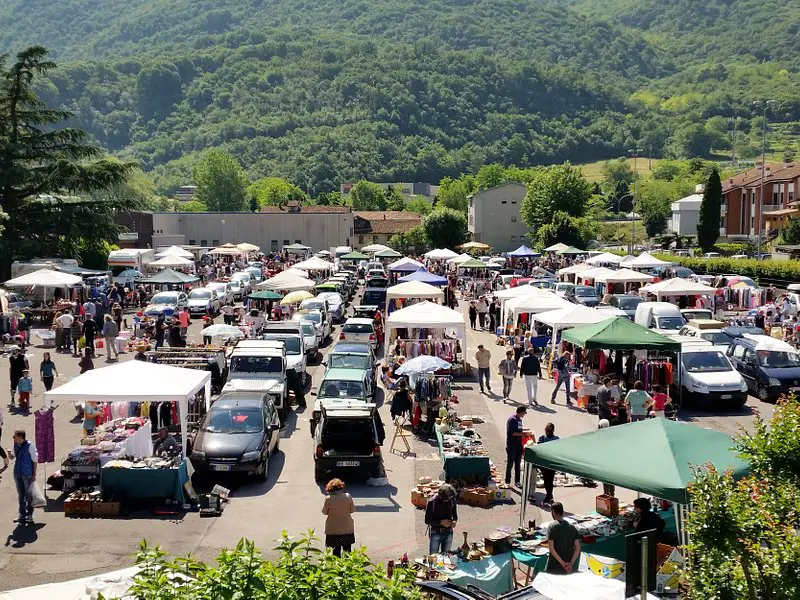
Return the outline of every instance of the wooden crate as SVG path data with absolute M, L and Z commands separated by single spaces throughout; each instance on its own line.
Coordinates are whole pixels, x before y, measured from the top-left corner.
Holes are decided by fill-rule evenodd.
M 96 502 L 92 504 L 92 516 L 95 517 L 106 518 L 119 516 L 121 512 L 121 502 Z
M 64 503 L 64 510 L 65 516 L 92 516 L 92 507 L 93 503 L 89 500 L 79 499 L 71 499 L 67 498 Z

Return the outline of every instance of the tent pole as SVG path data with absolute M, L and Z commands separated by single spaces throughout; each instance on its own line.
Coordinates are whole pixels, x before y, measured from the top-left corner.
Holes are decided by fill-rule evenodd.
M 519 527 L 525 527 L 527 507 L 529 495 L 529 489 L 532 466 L 530 462 L 526 461 L 525 462 L 523 473 L 522 491 Z M 523 461 L 524 459 L 524 453 L 523 455 Z

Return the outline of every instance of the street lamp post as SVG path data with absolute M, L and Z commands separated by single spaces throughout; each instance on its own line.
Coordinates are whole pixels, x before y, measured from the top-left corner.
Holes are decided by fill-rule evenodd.
M 637 163 L 637 159 L 639 155 L 644 149 L 636 147 L 627 152 L 634 157 L 634 170 L 632 202 L 631 235 L 631 241 L 629 254 L 633 254 L 635 242 L 635 205 L 636 195 Z
M 619 239 L 621 203 L 625 198 L 630 197 L 632 198 L 634 196 L 630 193 L 617 197 L 617 206 L 616 225 L 617 223 L 616 232 L 616 237 Z
M 757 256 L 759 261 L 763 259 L 762 239 L 763 217 L 764 196 L 765 174 L 766 165 L 765 160 L 767 125 L 767 112 L 768 108 L 777 103 L 773 100 L 757 101 L 751 103 L 756 110 L 763 110 L 762 152 L 760 190 L 759 194 L 758 213 L 758 224 L 757 241 L 758 249 Z

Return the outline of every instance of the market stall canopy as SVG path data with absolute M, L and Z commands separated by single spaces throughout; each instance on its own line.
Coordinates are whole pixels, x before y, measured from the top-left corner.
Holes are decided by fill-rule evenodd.
M 613 254 L 606 252 L 591 257 L 585 261 L 588 264 L 592 265 L 615 264 L 619 264 L 623 257 L 618 255 Z
M 292 253 L 303 253 L 311 250 L 311 247 L 299 243 L 296 243 L 283 246 L 283 250 Z
M 201 336 L 205 337 L 229 339 L 240 339 L 245 337 L 245 335 L 241 329 L 232 325 L 222 324 L 213 324 L 201 330 Z
M 524 245 L 523 245 L 518 248 L 512 251 L 507 253 L 507 256 L 517 258 L 529 258 L 541 256 L 539 255 L 541 254 L 533 250 Z
M 292 266 L 276 274 L 276 278 L 277 276 L 284 277 L 292 276 L 305 278 L 310 279 L 306 270 L 300 269 Z
M 607 276 L 615 273 L 615 271 L 606 267 L 596 267 L 583 270 L 577 273 L 577 277 L 582 280 L 587 279 L 595 280 L 599 277 L 603 276 Z
M 631 255 L 627 255 L 623 257 L 622 258 L 618 264 L 621 266 L 625 266 L 637 258 Z
M 363 247 L 362 246 L 361 251 L 367 253 L 374 253 L 390 249 L 389 247 L 382 244 L 370 244 Z
M 344 255 L 340 257 L 339 256 L 340 260 L 354 260 L 358 261 L 365 260 L 369 260 L 370 257 L 367 255 L 357 251 L 353 251 Z
M 488 264 L 474 258 L 470 258 L 470 259 L 457 265 L 457 269 L 466 268 L 473 268 L 484 269 L 490 266 Z
M 331 270 L 335 269 L 335 265 L 332 263 L 313 256 L 312 258 L 296 263 L 292 266 L 294 268 L 306 271 L 321 270 Z
M 460 264 L 467 261 L 473 259 L 470 255 L 466 253 L 461 254 L 456 256 L 446 261 L 450 264 Z
M 395 250 L 388 248 L 389 249 L 378 251 L 375 255 L 376 258 L 398 258 L 403 256 L 401 253 Z
M 466 329 L 465 317 L 463 313 L 435 303 L 424 301 L 394 312 L 386 319 L 386 323 L 394 328 L 431 328 L 435 329 L 450 328 L 457 328 L 463 333 Z
M 410 281 L 390 287 L 386 290 L 386 301 L 397 298 L 431 299 L 443 301 L 444 297 L 444 293 L 441 289 L 420 281 Z
M 509 299 L 504 305 L 504 309 L 507 314 L 540 313 L 575 306 L 566 300 L 549 291 L 536 288 L 531 286 L 527 286 L 530 290 L 528 294 Z
M 208 254 L 223 255 L 237 255 L 242 254 L 242 251 L 232 244 L 228 243 L 210 250 Z
M 167 268 L 153 275 L 136 280 L 136 283 L 164 285 L 183 285 L 199 281 L 199 277 L 193 275 L 189 275 Z
M 237 248 L 241 251 L 245 253 L 252 253 L 260 251 L 260 247 L 250 243 L 245 242 L 237 244 Z
M 696 295 L 700 295 L 713 296 L 716 292 L 716 288 L 687 279 L 677 278 L 673 278 L 654 283 L 642 287 L 640 291 L 645 291 L 649 293 L 654 294 L 658 297 L 669 296 Z
M 261 282 L 256 286 L 258 289 L 291 291 L 300 290 L 312 290 L 315 286 L 315 282 L 303 277 L 290 273 L 283 273 L 283 272 L 271 278 Z
M 644 282 L 650 282 L 655 278 L 651 275 L 626 268 L 622 268 L 609 274 L 600 275 L 595 278 L 597 282 L 610 283 L 621 283 Z
M 448 282 L 446 278 L 430 272 L 423 268 L 408 275 L 401 277 L 398 281 L 402 283 L 405 282 L 418 281 L 434 285 L 444 285 Z
M 432 260 L 446 260 L 459 256 L 456 252 L 446 248 L 444 249 L 435 249 L 428 252 L 424 254 L 425 257 Z
M 259 300 L 281 300 L 283 296 L 280 294 L 270 290 L 261 290 L 256 292 L 252 293 L 247 296 L 248 299 Z
M 557 243 L 545 248 L 545 252 L 560 253 L 569 248 L 569 246 L 563 243 Z
M 648 252 L 645 251 L 630 261 L 626 262 L 626 266 L 632 269 L 655 268 L 655 267 L 668 266 L 674 264 L 674 263 L 662 260 L 655 257 Z
M 538 466 L 616 485 L 685 505 L 690 502 L 686 487 L 694 480 L 692 468 L 710 463 L 720 472 L 731 469 L 736 479 L 748 474 L 748 465 L 735 454 L 732 438 L 721 432 L 667 419 L 648 419 L 641 421 L 567 437 L 545 444 L 529 445 L 525 451 L 525 460 Z M 616 456 L 624 456 L 625 460 L 607 460 Z
M 175 255 L 166 255 L 146 265 L 149 267 L 163 268 L 170 267 L 185 267 L 194 265 L 194 261 L 183 257 Z
M 514 287 L 500 290 L 491 293 L 496 298 L 502 300 L 506 300 L 517 297 L 530 295 L 533 290 L 539 289 L 534 286 L 526 285 L 522 285 Z
M 487 244 L 475 241 L 471 241 L 460 245 L 456 247 L 463 250 L 468 250 L 472 249 L 481 250 L 487 250 L 491 247 Z
M 559 329 L 597 323 L 609 319 L 609 316 L 601 312 L 585 306 L 577 304 L 570 304 L 563 308 L 540 313 L 533 317 L 535 321 L 551 326 L 555 329 Z
M 573 328 L 566 331 L 562 334 L 562 340 L 573 343 L 585 349 L 628 350 L 634 350 L 645 349 L 679 351 L 682 347 L 680 342 L 637 324 L 624 317 L 616 317 L 596 323 Z
M 178 256 L 184 258 L 193 258 L 193 254 L 180 246 L 173 245 L 155 254 L 156 257 L 162 257 L 170 255 L 173 256 Z
M 568 267 L 563 268 L 556 271 L 556 275 L 572 274 L 576 274 L 592 269 L 592 266 L 584 262 L 580 262 L 572 265 Z
M 316 253 L 315 256 L 320 257 L 324 257 L 322 256 L 329 257 L 331 256 L 331 252 L 327 250 L 323 250 Z
M 566 249 L 556 252 L 561 255 L 576 255 L 587 254 L 587 251 L 579 249 L 573 246 L 568 246 Z
M 82 283 L 82 278 L 76 275 L 69 274 L 54 270 L 48 269 L 40 269 L 33 272 L 6 281 L 4 285 L 7 287 L 32 287 L 36 286 L 57 288 L 68 287 Z
M 413 272 L 425 267 L 423 264 L 411 258 L 406 257 L 389 264 L 389 270 L 395 272 Z

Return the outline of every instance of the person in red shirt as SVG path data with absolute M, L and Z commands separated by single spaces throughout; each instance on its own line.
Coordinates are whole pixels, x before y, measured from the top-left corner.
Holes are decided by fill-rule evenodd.
M 188 328 L 191 323 L 189 308 L 185 306 L 183 310 L 178 315 L 178 320 L 180 328 L 180 333 L 181 337 L 185 339 L 187 334 Z
M 665 409 L 667 405 L 671 404 L 671 399 L 664 391 L 662 386 L 658 385 L 653 387 L 654 391 L 651 405 L 655 416 L 663 418 L 665 417 Z

